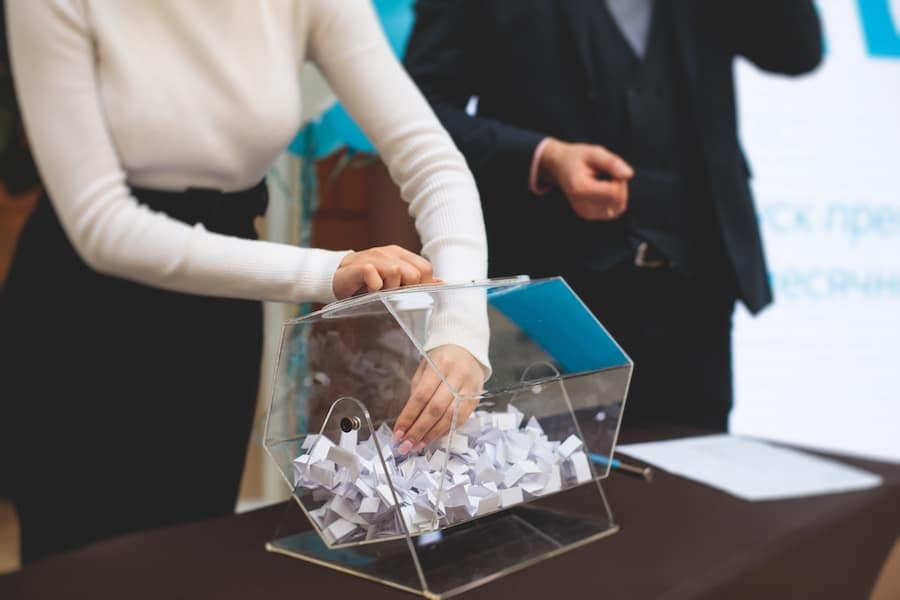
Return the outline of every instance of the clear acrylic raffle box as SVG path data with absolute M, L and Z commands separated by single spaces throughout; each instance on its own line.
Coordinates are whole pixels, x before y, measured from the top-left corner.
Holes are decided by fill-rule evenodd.
M 333 303 L 318 311 L 285 323 L 263 443 L 292 491 L 293 500 L 267 549 L 429 597 L 448 597 L 618 531 L 600 483 L 608 473 L 633 366 L 629 358 L 561 278 L 533 280 L 518 278 L 461 284 L 429 285 L 375 293 Z M 426 447 L 403 454 L 393 439 L 393 427 L 404 409 L 415 416 L 423 404 L 419 418 L 438 421 L 432 435 L 447 432 Z

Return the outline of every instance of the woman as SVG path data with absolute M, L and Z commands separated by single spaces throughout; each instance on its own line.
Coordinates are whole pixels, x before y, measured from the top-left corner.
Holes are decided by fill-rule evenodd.
M 432 273 L 445 280 L 482 278 L 486 271 L 486 245 L 476 186 L 460 154 L 392 55 L 367 0 L 138 0 L 7 0 L 13 71 L 26 127 L 47 193 L 23 234 L 0 312 L 0 351 L 8 372 L 0 374 L 0 396 L 16 410 L 19 456 L 14 486 L 21 521 L 25 562 L 111 534 L 232 512 L 257 389 L 261 339 L 260 300 L 326 302 L 364 291 L 432 281 Z M 392 246 L 353 253 L 300 248 L 254 240 L 253 219 L 266 209 L 263 175 L 298 130 L 301 101 L 297 76 L 305 59 L 314 61 L 383 157 L 410 207 L 428 260 Z M 482 372 L 468 351 L 444 347 L 461 386 L 479 390 Z M 420 447 L 424 437 L 408 440 L 400 431 L 397 437 L 403 448 Z M 421 410 L 417 431 L 431 430 L 422 424 L 439 411 Z

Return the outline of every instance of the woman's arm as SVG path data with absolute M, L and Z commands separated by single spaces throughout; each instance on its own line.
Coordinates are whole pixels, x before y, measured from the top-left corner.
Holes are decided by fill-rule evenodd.
M 392 53 L 368 0 L 310 0 L 307 11 L 310 56 L 319 66 L 343 104 L 378 150 L 409 207 L 423 244 L 422 254 L 433 263 L 436 276 L 448 281 L 482 279 L 487 273 L 487 246 L 477 187 L 464 159 L 421 94 Z
M 434 275 L 446 281 L 483 280 L 487 271 L 487 244 L 477 187 L 464 159 L 417 88 L 393 55 L 368 0 L 312 0 L 308 5 L 310 56 L 321 68 L 343 104 L 377 148 L 408 205 L 423 244 L 422 254 L 434 264 Z M 489 335 L 485 291 L 473 290 L 469 293 L 456 293 L 435 305 L 424 347 L 441 370 L 442 378 L 462 396 L 478 396 L 489 373 L 488 352 Z M 458 423 L 463 423 L 478 402 L 472 399 L 459 402 L 425 362 L 411 382 L 411 397 L 396 421 L 394 435 L 402 453 L 419 449 L 448 432 L 457 406 Z
M 27 131 L 42 178 L 65 231 L 79 255 L 95 270 L 155 286 L 195 294 L 295 302 L 307 300 L 322 302 L 334 300 L 333 275 L 346 254 L 230 237 L 209 232 L 199 225 L 192 227 L 143 206 L 132 196 L 105 121 L 98 91 L 95 66 L 96 57 L 82 3 L 75 0 L 6 0 L 13 72 Z

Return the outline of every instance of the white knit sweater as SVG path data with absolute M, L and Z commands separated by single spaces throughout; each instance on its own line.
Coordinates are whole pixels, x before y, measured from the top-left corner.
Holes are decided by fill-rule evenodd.
M 476 186 L 463 158 L 392 54 L 367 0 L 6 0 L 14 77 L 28 134 L 43 181 L 69 239 L 86 262 L 99 271 L 164 288 L 198 294 L 292 302 L 333 300 L 332 277 L 344 253 L 232 238 L 187 225 L 140 205 L 130 193 L 129 185 L 175 191 L 196 187 L 235 191 L 255 185 L 298 130 L 301 108 L 298 76 L 304 60 L 312 60 L 320 67 L 341 101 L 376 146 L 407 201 L 423 243 L 423 254 L 433 262 L 436 275 L 448 281 L 483 278 L 486 273 L 486 241 Z

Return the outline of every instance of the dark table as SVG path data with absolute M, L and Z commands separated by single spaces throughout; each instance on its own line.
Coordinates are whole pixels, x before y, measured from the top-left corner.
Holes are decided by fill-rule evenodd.
M 842 461 L 883 475 L 885 484 L 873 490 L 793 500 L 750 503 L 660 471 L 652 485 L 614 473 L 604 486 L 617 521 L 623 527 L 620 533 L 500 579 L 466 594 L 465 598 L 730 598 L 866 598 L 892 545 L 900 534 L 900 466 L 840 457 Z M 152 599 L 179 598 L 255 599 L 260 598 L 413 598 L 408 594 L 294 559 L 266 552 L 262 546 L 271 538 L 285 508 L 281 505 L 239 515 L 120 537 L 38 562 L 18 573 L 0 579 L 0 599 L 31 598 Z M 699 433 L 686 430 L 645 430 L 624 436 L 627 442 Z

